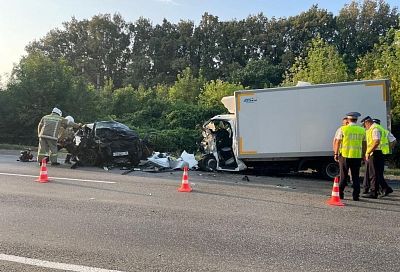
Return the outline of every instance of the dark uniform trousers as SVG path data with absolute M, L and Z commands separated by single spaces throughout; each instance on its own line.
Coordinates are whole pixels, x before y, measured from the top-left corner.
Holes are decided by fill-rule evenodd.
M 367 170 L 366 177 L 364 180 L 364 190 L 369 188 L 372 194 L 376 195 L 377 197 L 379 189 L 380 185 L 382 189 L 385 192 L 388 188 L 389 187 L 384 178 L 384 156 L 380 150 L 375 150 L 372 155 L 369 159 L 367 163 Z
M 349 168 L 351 172 L 351 176 L 353 184 L 353 197 L 357 197 L 358 198 L 360 194 L 360 182 L 359 178 L 361 163 L 362 158 L 345 158 L 341 156 L 339 158 L 340 175 L 339 190 L 340 195 L 343 196 L 343 193 L 349 179 Z

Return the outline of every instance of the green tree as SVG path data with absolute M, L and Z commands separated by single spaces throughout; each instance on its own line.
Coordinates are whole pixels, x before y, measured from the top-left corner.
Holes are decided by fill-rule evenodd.
M 282 77 L 283 71 L 282 67 L 271 64 L 269 60 L 260 59 L 260 60 L 249 61 L 245 67 L 234 70 L 231 74 L 230 80 L 233 82 L 237 82 L 242 84 L 247 87 L 253 88 L 264 88 L 268 87 L 277 86 L 282 81 Z
M 222 80 L 213 80 L 206 83 L 199 97 L 199 104 L 203 106 L 204 108 L 213 110 L 214 113 L 220 113 L 225 111 L 222 102 L 221 104 L 221 99 L 226 96 L 230 96 L 234 94 L 235 91 L 244 89 L 243 85 L 239 85 L 221 81 Z
M 137 96 L 137 92 L 132 86 L 128 86 L 126 87 L 117 89 L 113 91 L 112 96 L 111 110 L 112 114 L 119 116 L 121 116 L 127 113 L 131 113 L 139 109 L 140 109 Z
M 172 61 L 171 65 L 174 72 L 175 77 L 182 71 L 187 67 L 191 67 L 194 74 L 198 74 L 199 70 L 198 53 L 198 47 L 200 42 L 194 38 L 195 27 L 193 21 L 185 21 L 181 20 L 176 27 L 178 35 L 177 42 L 177 47 L 176 58 Z
M 285 28 L 281 33 L 281 38 L 285 41 L 284 48 L 285 51 L 282 56 L 282 61 L 285 69 L 289 68 L 294 63 L 295 57 L 301 56 L 306 51 L 308 46 L 312 39 L 320 37 L 326 41 L 331 41 L 334 36 L 335 30 L 335 22 L 332 13 L 324 9 L 320 9 L 317 5 L 313 5 L 310 9 L 297 15 L 298 16 L 289 17 L 286 22 Z
M 400 76 L 398 71 L 400 71 L 400 30 L 391 29 L 386 35 L 387 36 L 381 38 L 379 43 L 375 45 L 373 49 L 357 61 L 356 78 L 359 79 L 390 79 L 392 125 L 391 129 L 396 138 L 399 139 L 400 131 Z M 390 160 L 393 164 L 398 167 L 400 166 L 400 150 L 397 145 Z
M 22 59 L 19 64 L 14 68 L 11 80 L 7 86 L 7 95 L 10 97 L 9 102 L 14 110 L 13 115 L 14 120 L 8 128 L 16 135 L 25 135 L 32 139 L 36 139 L 36 127 L 40 119 L 44 114 L 48 114 L 54 106 L 58 106 L 65 114 L 74 116 L 76 121 L 87 120 L 91 120 L 95 114 L 93 111 L 93 94 L 82 79 L 74 76 L 72 67 L 68 66 L 65 60 L 58 60 L 54 61 L 48 57 L 38 53 L 32 53 Z
M 149 19 L 147 19 L 140 17 L 135 23 L 130 26 L 130 31 L 132 35 L 131 56 L 127 68 L 127 76 L 125 79 L 125 85 L 129 84 L 136 88 L 142 85 L 146 87 L 153 86 L 151 75 L 152 59 L 151 61 L 150 54 L 151 56 L 149 45 L 150 40 L 153 34 L 153 28 L 152 24 Z
M 193 75 L 190 68 L 186 68 L 182 73 L 177 75 L 177 80 L 174 85 L 170 87 L 169 92 L 169 97 L 171 101 L 177 101 L 177 100 L 186 102 L 191 104 L 195 104 L 200 93 L 203 85 L 204 81 L 201 77 L 197 78 Z
M 199 25 L 195 30 L 194 35 L 195 39 L 199 41 L 198 50 L 198 55 L 199 67 L 206 80 L 214 79 L 219 76 L 219 69 L 221 62 L 219 51 L 220 49 L 219 38 L 221 30 L 221 25 L 217 16 L 214 16 L 206 12 L 203 15 Z
M 311 45 L 307 49 L 307 56 L 304 58 L 298 57 L 293 65 L 286 74 L 284 84 L 293 85 L 300 81 L 305 81 L 316 84 L 321 83 L 325 83 L 346 81 L 348 78 L 346 67 L 341 57 L 333 45 L 330 45 L 321 38 L 312 39 Z
M 245 34 L 244 21 L 240 21 L 232 20 L 233 21 L 221 22 L 220 25 L 220 33 L 217 38 L 218 48 L 219 65 L 218 69 L 220 74 L 220 79 L 226 80 L 229 76 L 233 67 L 241 67 L 245 65 L 247 61 L 245 53 L 244 38 Z
M 164 120 L 165 114 L 171 106 L 171 103 L 168 99 L 168 90 L 164 90 L 164 86 L 158 86 L 155 88 L 147 88 L 140 86 L 134 93 L 135 98 L 130 98 L 137 101 L 137 107 L 133 108 L 122 116 L 131 126 L 138 128 L 150 128 L 161 129 L 165 127 L 165 123 Z
M 71 21 L 63 23 L 63 29 L 56 29 L 51 31 L 42 39 L 27 46 L 27 52 L 33 52 L 38 51 L 43 53 L 55 60 L 62 57 L 67 61 L 70 66 L 74 67 L 77 74 L 83 75 L 95 86 L 100 87 L 104 85 L 106 79 L 111 78 L 116 87 L 120 87 L 125 77 L 126 69 L 131 54 L 130 49 L 131 36 L 130 25 L 124 21 L 122 17 L 118 14 L 112 16 L 108 14 L 94 16 L 89 20 L 78 21 L 74 16 Z
M 381 39 L 380 43 L 375 46 L 373 50 L 358 60 L 358 66 L 356 70 L 356 75 L 358 79 L 377 79 L 388 78 L 391 82 L 392 109 L 393 116 L 396 123 L 400 123 L 400 73 L 399 75 L 400 67 L 400 30 L 391 29 L 383 39 Z
M 174 60 L 177 58 L 178 48 L 178 41 L 179 33 L 177 32 L 176 25 L 171 23 L 164 19 L 162 25 L 156 25 L 153 31 L 152 37 L 149 42 L 150 49 L 152 62 L 152 67 L 151 71 L 153 80 L 153 85 L 164 83 L 170 84 L 174 82 L 175 79 L 178 72 L 171 66 L 174 64 Z
M 358 57 L 364 55 L 373 48 L 374 44 L 378 42 L 380 37 L 384 36 L 389 29 L 399 27 L 399 14 L 397 8 L 390 8 L 390 5 L 383 0 L 364 0 L 363 2 L 353 1 L 340 10 L 339 14 L 336 18 L 336 28 L 337 32 L 334 41 L 339 51 L 344 57 L 345 62 L 349 68 L 350 72 L 353 73 L 356 67 L 356 61 Z
M 0 91 L 0 132 L 1 130 L 0 137 L 0 143 L 21 143 L 23 139 L 21 139 L 15 134 L 13 125 L 16 121 L 15 117 L 15 113 L 18 109 L 15 109 L 9 92 L 5 89 Z

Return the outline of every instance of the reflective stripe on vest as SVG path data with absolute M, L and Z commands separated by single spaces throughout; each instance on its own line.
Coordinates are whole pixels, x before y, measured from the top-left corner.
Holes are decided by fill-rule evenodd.
M 57 140 L 58 138 L 59 128 L 61 124 L 62 117 L 57 115 L 50 114 L 43 117 L 43 126 L 40 135 L 40 137 Z
M 341 153 L 343 157 L 348 158 L 362 158 L 362 143 L 364 139 L 365 135 L 365 131 L 362 127 L 354 125 L 349 125 L 345 126 L 342 126 L 343 138 L 341 148 Z

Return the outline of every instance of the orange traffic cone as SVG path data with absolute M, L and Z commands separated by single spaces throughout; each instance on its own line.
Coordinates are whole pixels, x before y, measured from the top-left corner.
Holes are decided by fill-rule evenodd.
M 333 186 L 331 198 L 327 201 L 327 204 L 337 206 L 344 206 L 344 203 L 341 202 L 339 194 L 339 181 L 338 177 L 335 177 Z
M 178 188 L 178 191 L 181 192 L 190 192 L 192 191 L 192 187 L 191 189 L 189 182 L 188 184 L 188 167 L 186 166 L 185 165 L 182 179 L 182 184 L 180 188 Z
M 41 164 L 40 175 L 38 179 L 35 180 L 41 183 L 45 183 L 49 181 L 47 171 L 46 162 L 46 158 L 44 158 L 43 160 L 42 158 Z

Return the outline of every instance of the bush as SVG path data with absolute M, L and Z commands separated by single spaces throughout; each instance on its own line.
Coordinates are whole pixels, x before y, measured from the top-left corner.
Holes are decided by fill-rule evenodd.
M 138 130 L 139 133 L 142 139 L 146 139 L 150 144 L 153 147 L 154 151 L 180 154 L 181 152 L 185 150 L 190 153 L 196 152 L 198 148 L 198 144 L 201 139 L 201 133 L 199 130 L 195 130 L 180 128 L 164 130 Z

